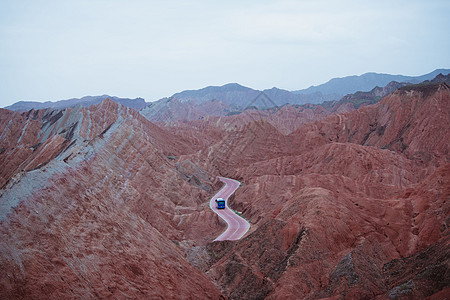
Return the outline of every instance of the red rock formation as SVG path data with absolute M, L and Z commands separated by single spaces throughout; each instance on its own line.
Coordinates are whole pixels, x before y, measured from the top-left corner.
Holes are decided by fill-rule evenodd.
M 431 84 L 415 88 L 402 88 L 384 99 L 377 105 L 364 107 L 359 110 L 342 115 L 337 115 L 323 121 L 310 124 L 301 128 L 296 132 L 292 133 L 292 138 L 297 139 L 304 138 L 313 139 L 317 143 L 324 144 L 331 141 L 342 142 L 348 142 L 387 149 L 405 154 L 408 159 L 428 165 L 432 162 L 442 161 L 449 162 L 448 140 L 450 136 L 448 129 L 450 124 L 450 116 L 449 85 L 444 84 Z M 310 145 L 310 143 L 301 143 Z
M 144 116 L 149 120 L 153 122 L 160 122 L 164 124 L 172 124 L 181 121 L 185 121 L 200 120 L 210 116 L 224 116 L 231 111 L 229 106 L 218 100 L 210 100 L 203 103 L 198 103 L 190 101 L 183 101 L 173 98 L 167 98 L 154 103 L 151 103 L 140 112 Z
M 140 112 L 151 121 L 163 126 L 171 128 L 171 130 L 178 131 L 183 127 L 188 135 L 190 130 L 207 126 L 220 129 L 231 130 L 241 129 L 247 124 L 256 121 L 266 121 L 279 130 L 282 134 L 288 134 L 296 130 L 302 125 L 326 118 L 335 112 L 328 111 L 320 105 L 307 105 L 301 106 L 288 104 L 281 107 L 277 107 L 263 110 L 264 109 L 249 108 L 242 111 L 231 111 L 229 107 L 224 107 L 220 101 L 209 101 L 203 104 L 183 103 L 173 99 L 167 106 L 163 106 L 157 114 L 153 115 L 146 110 Z M 149 109 L 153 114 L 155 112 Z
M 1 203 L 0 245 L 1 253 L 0 298 L 158 298 L 221 298 L 220 293 L 207 277 L 187 262 L 182 251 L 175 243 L 206 240 L 212 239 L 221 229 L 214 214 L 203 205 L 207 200 L 211 186 L 207 179 L 201 177 L 201 170 L 190 169 L 183 164 L 176 165 L 172 158 L 191 150 L 182 138 L 173 135 L 149 122 L 135 111 L 106 100 L 99 105 L 77 110 L 41 111 L 19 114 L 2 111 L 13 122 L 2 121 L 3 131 L 10 142 L 0 147 L 9 148 L 1 154 L 3 162 L 11 161 L 11 172 L 2 172 L 2 181 L 10 183 L 2 190 Z M 25 152 L 10 150 L 12 144 L 21 150 L 36 142 L 43 144 Z M 204 219 L 208 223 L 199 230 L 198 219 Z
M 171 126 L 175 128 L 184 127 L 188 128 L 192 126 L 197 127 L 201 124 L 209 123 L 211 125 L 227 129 L 242 128 L 245 124 L 255 121 L 267 121 L 284 134 L 288 134 L 298 129 L 301 125 L 320 120 L 337 113 L 346 113 L 361 107 L 379 102 L 380 99 L 390 94 L 397 89 L 409 85 L 405 83 L 399 83 L 394 81 L 383 87 L 376 87 L 369 92 L 359 92 L 347 95 L 338 101 L 325 102 L 321 105 L 308 104 L 300 105 L 285 104 L 289 99 L 289 93 L 285 94 L 286 98 L 282 101 L 283 105 L 278 107 L 266 94 L 261 94 L 244 108 L 241 102 L 238 107 L 216 100 L 194 100 L 170 98 L 160 100 L 147 106 L 141 113 L 149 120 L 165 126 Z M 445 81 L 446 77 L 442 78 L 438 77 L 437 82 Z M 282 91 L 274 88 L 272 92 Z M 282 93 L 276 96 L 278 98 L 282 97 Z M 202 122 L 191 122 L 200 120 Z
M 409 83 L 392 81 L 384 87 L 378 87 L 378 86 L 367 92 L 357 92 L 353 94 L 348 94 L 338 101 L 337 101 L 330 107 L 330 111 L 336 113 L 344 113 L 352 111 L 359 108 L 363 106 L 374 104 L 378 102 L 383 98 L 387 96 L 398 89 L 405 86 L 410 85 Z
M 1 110 L 0 162 L 7 167 L 0 171 L 2 187 L 0 197 L 1 266 L 0 287 L 1 298 L 112 297 L 155 297 L 218 298 L 222 294 L 231 299 L 288 299 L 349 298 L 387 299 L 392 298 L 437 299 L 448 294 L 450 166 L 449 140 L 450 116 L 450 92 L 447 83 L 403 87 L 377 104 L 343 114 L 329 116 L 318 108 L 286 106 L 279 110 L 256 111 L 250 109 L 239 115 L 209 117 L 199 120 L 171 123 L 169 127 L 158 127 L 134 111 L 108 101 L 89 108 L 55 111 L 45 110 L 19 114 Z M 210 242 L 220 233 L 224 226 L 207 207 L 208 200 L 220 186 L 214 178 L 220 174 L 242 180 L 242 185 L 230 200 L 231 205 L 251 221 L 251 230 L 245 238 L 236 242 Z M 207 273 L 207 276 L 186 262 L 185 253 L 191 263 Z
M 211 278 L 216 281 L 225 295 L 231 298 L 285 298 L 308 299 L 338 296 L 349 298 L 392 298 L 405 296 L 420 299 L 438 292 L 448 286 L 448 262 L 450 253 L 447 244 L 450 189 L 449 140 L 450 93 L 447 84 L 402 88 L 378 104 L 302 126 L 289 136 L 294 140 L 290 145 L 282 143 L 277 132 L 265 129 L 261 138 L 267 141 L 267 148 L 262 147 L 257 139 L 251 142 L 228 135 L 228 142 L 234 150 L 243 142 L 251 156 L 243 152 L 241 156 L 222 152 L 219 148 L 208 155 L 227 161 L 221 165 L 221 171 L 242 180 L 243 184 L 230 204 L 252 222 L 252 232 L 240 242 L 228 246 L 226 253 L 208 272 Z M 438 257 L 431 254 L 441 251 Z

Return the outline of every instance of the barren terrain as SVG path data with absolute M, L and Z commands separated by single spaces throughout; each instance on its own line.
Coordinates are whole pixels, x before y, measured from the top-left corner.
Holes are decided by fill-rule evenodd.
M 107 99 L 97 105 L 76 108 L 33 110 L 21 113 L 0 109 L 0 265 L 0 299 L 110 298 L 261 299 L 345 299 L 444 299 L 449 295 L 450 155 L 450 88 L 445 82 L 402 87 L 373 105 L 332 111 L 316 106 L 310 108 L 291 106 L 269 110 L 247 110 L 238 114 L 183 121 L 167 121 L 163 115 L 155 125 L 138 112 Z M 250 231 L 239 241 L 213 241 L 227 226 L 209 207 L 209 200 L 222 186 L 218 175 L 237 179 L 243 184 L 230 199 L 229 204 L 251 222 Z

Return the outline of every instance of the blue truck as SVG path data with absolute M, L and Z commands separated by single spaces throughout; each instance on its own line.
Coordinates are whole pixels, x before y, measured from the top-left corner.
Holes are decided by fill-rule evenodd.
M 222 198 L 218 198 L 215 200 L 217 204 L 217 209 L 225 209 L 225 200 Z

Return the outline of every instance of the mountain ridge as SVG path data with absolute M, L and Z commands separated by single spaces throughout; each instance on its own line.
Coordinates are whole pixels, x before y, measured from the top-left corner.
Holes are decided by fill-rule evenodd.
M 433 295 L 442 295 L 449 290 L 449 239 L 450 152 L 449 137 L 450 88 L 440 75 L 438 81 L 403 87 L 374 104 L 306 123 L 290 133 L 280 131 L 278 126 L 299 118 L 299 113 L 314 114 L 311 108 L 325 110 L 322 106 L 286 107 L 267 110 L 249 109 L 240 114 L 189 121 L 160 126 L 149 121 L 136 111 L 107 99 L 97 105 L 62 109 L 33 110 L 21 113 L 0 108 L 0 187 L 0 212 L 4 211 L 0 226 L 0 267 L 0 299 L 28 298 L 45 299 L 70 298 L 177 298 L 181 295 L 194 299 L 308 299 L 329 298 L 382 299 L 393 298 L 424 299 Z M 211 196 L 222 187 L 216 178 L 225 175 L 237 179 L 243 184 L 229 200 L 229 204 L 251 222 L 251 230 L 239 241 L 212 242 L 225 226 L 208 207 Z M 259 113 L 277 116 L 275 122 L 262 118 Z
M 350 93 L 354 93 L 361 90 L 362 92 L 369 91 L 376 86 L 384 86 L 392 81 L 402 82 L 417 83 L 427 80 L 431 80 L 440 73 L 446 75 L 450 73 L 450 69 L 440 68 L 442 69 L 437 69 L 427 74 L 415 76 L 397 75 L 382 73 L 369 72 L 361 75 L 354 75 L 330 79 L 328 82 L 315 86 L 300 90 L 292 91 L 294 93 L 305 94 L 309 94 L 318 92 L 326 94 L 331 92 L 339 94 L 343 96 Z
M 190 102 L 196 105 L 202 104 L 207 101 L 218 100 L 228 107 L 229 111 L 242 110 L 250 106 L 254 105 L 254 100 L 264 94 L 267 100 L 265 104 L 255 105 L 260 108 L 269 108 L 275 106 L 281 106 L 285 104 L 302 105 L 309 103 L 314 104 L 320 104 L 327 101 L 335 101 L 340 99 L 345 95 L 357 92 L 367 92 L 378 86 L 382 87 L 393 81 L 401 82 L 418 83 L 427 80 L 431 80 L 440 73 L 447 76 L 450 72 L 450 69 L 437 69 L 432 72 L 418 76 L 395 75 L 371 72 L 360 75 L 355 75 L 331 79 L 327 82 L 316 86 L 312 86 L 306 89 L 290 91 L 274 87 L 269 89 L 259 90 L 244 86 L 237 83 L 230 83 L 220 86 L 209 86 L 195 90 L 186 90 L 176 93 L 171 96 L 147 103 L 143 98 L 138 98 L 132 99 L 106 95 L 96 96 L 87 96 L 80 98 L 73 98 L 65 100 L 41 102 L 33 101 L 20 101 L 4 108 L 21 112 L 33 109 L 56 108 L 60 109 L 68 107 L 73 107 L 77 105 L 86 106 L 99 103 L 104 99 L 109 98 L 116 102 L 136 110 L 140 110 L 146 108 L 154 103 L 168 102 L 172 99 L 176 99 L 182 103 Z
M 139 110 L 146 106 L 146 103 L 144 99 L 139 97 L 134 99 L 111 96 L 105 94 L 98 96 L 85 96 L 81 98 L 73 98 L 64 100 L 52 101 L 41 102 L 35 101 L 20 101 L 13 104 L 9 106 L 5 107 L 5 109 L 21 112 L 27 111 L 33 109 L 44 109 L 48 108 L 57 109 L 62 109 L 70 107 L 74 107 L 78 105 L 85 107 L 98 104 L 106 99 L 110 99 L 127 107 Z

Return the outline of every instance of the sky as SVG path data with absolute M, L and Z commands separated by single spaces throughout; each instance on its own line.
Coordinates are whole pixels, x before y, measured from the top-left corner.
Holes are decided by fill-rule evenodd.
M 94 95 L 107 95 L 130 98 L 141 97 L 150 102 L 187 89 L 197 89 L 212 85 L 222 85 L 233 82 L 256 89 L 278 88 L 296 90 L 323 83 L 332 78 L 373 72 L 408 75 L 421 75 L 439 68 L 450 68 L 450 0 L 388 0 L 357 0 L 295 0 L 226 0 L 157 1 L 147 0 L 0 0 L 0 108 L 18 101 L 52 101 Z

